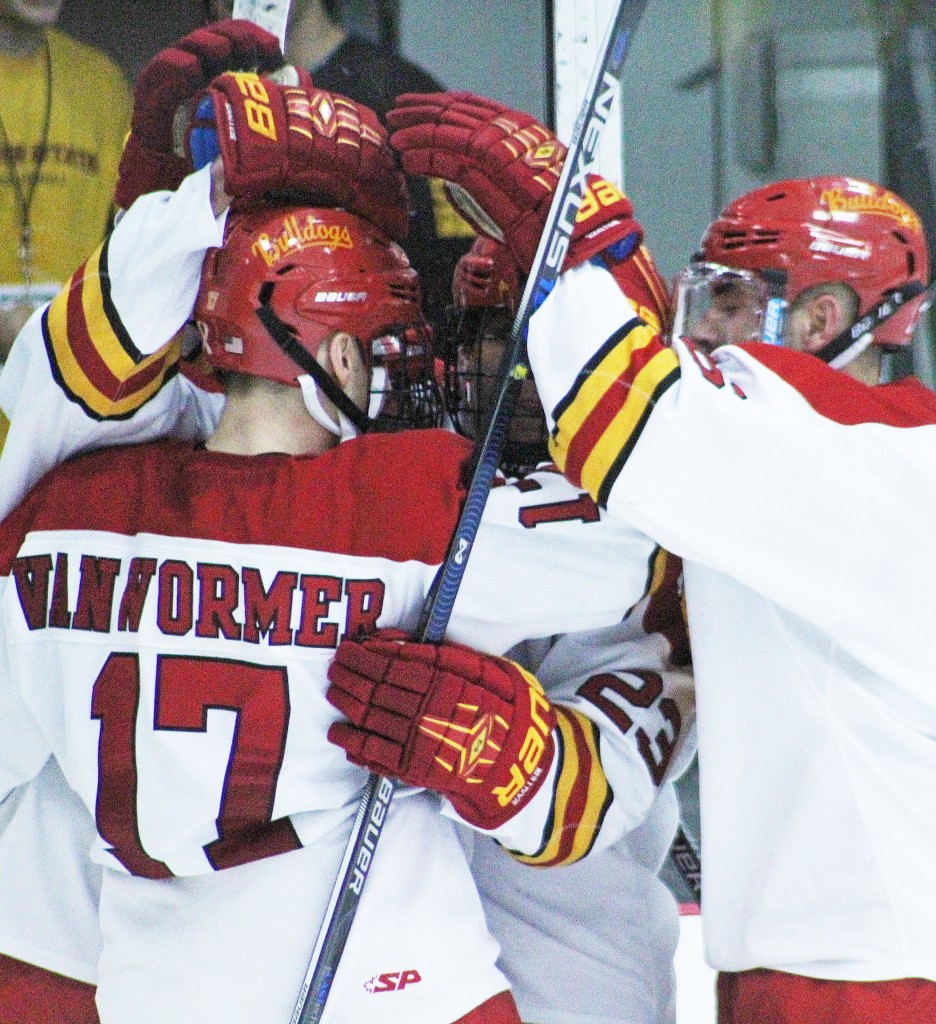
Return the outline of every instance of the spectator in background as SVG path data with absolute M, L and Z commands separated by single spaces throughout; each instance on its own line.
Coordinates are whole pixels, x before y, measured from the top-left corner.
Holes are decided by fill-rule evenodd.
M 309 70 L 316 86 L 347 96 L 371 108 L 383 119 L 399 94 L 413 92 L 435 92 L 445 88 L 427 72 L 385 45 L 377 44 L 343 27 L 339 21 L 341 0 L 293 0 L 286 42 L 286 57 L 289 62 Z M 408 180 L 415 214 L 404 247 L 420 276 L 427 316 L 436 325 L 449 301 L 452 278 L 457 261 L 469 248 L 474 235 L 449 204 L 440 179 L 413 177 Z M 210 15 L 216 20 L 231 17 L 232 0 L 209 0 Z
M 108 226 L 116 169 L 129 120 L 130 92 L 121 71 L 103 52 L 76 41 L 55 28 L 63 0 L 0 0 L 0 156 L 3 160 L 0 185 L 0 360 L 5 359 L 15 336 L 33 310 L 51 298 L 83 258 L 100 242 Z

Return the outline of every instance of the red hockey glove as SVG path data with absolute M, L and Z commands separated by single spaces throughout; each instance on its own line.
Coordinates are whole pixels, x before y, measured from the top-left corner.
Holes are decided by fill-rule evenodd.
M 225 191 L 235 199 L 252 198 L 267 192 L 300 191 L 311 193 L 315 202 L 342 207 L 368 219 L 398 241 L 408 232 L 410 206 L 407 185 L 376 113 L 348 98 L 322 90 L 281 85 L 249 73 L 227 73 L 216 78 L 209 88 L 223 164 Z
M 513 662 L 452 643 L 437 645 L 408 642 L 398 630 L 379 631 L 362 641 L 346 639 L 340 643 L 328 674 L 331 682 L 326 698 L 351 721 L 330 726 L 328 739 L 346 750 L 349 760 L 375 772 L 444 794 L 467 822 L 484 829 L 495 829 L 510 819 L 530 800 L 545 779 L 554 755 L 553 729 L 557 717 L 536 679 Z
M 139 195 L 163 189 L 174 190 L 193 169 L 191 162 L 174 151 L 174 125 L 179 109 L 223 70 L 250 69 L 271 71 L 284 63 L 278 40 L 274 35 L 244 20 L 226 20 L 195 30 L 158 54 L 146 64 L 136 80 L 131 128 L 120 162 L 115 197 L 116 204 L 126 210 Z
M 402 94 L 387 115 L 392 144 L 400 153 L 406 173 L 442 177 L 448 184 L 449 195 L 459 211 L 479 233 L 506 243 L 522 271 L 529 272 L 567 148 L 529 114 L 514 111 L 500 103 L 469 93 Z
M 634 217 L 632 202 L 617 186 L 595 174 L 588 174 L 586 189 L 574 223 L 569 249 L 562 269 L 569 269 L 587 261 L 600 252 L 606 252 L 615 262 L 628 258 L 643 240 L 643 229 Z
M 498 103 L 469 93 L 402 94 L 387 116 L 393 146 L 399 150 L 406 172 L 444 177 L 452 201 L 467 221 L 480 233 L 508 244 L 520 273 L 528 274 L 541 236 L 567 151 L 551 132 L 526 114 L 514 111 Z M 622 256 L 641 242 L 642 230 L 634 218 L 631 203 L 615 186 L 596 175 L 588 175 L 588 186 L 575 226 L 566 268 L 584 261 L 602 249 L 616 244 Z

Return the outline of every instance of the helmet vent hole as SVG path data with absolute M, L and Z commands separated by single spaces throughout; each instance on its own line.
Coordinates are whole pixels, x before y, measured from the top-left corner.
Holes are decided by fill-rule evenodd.
M 750 231 L 741 230 L 725 231 L 722 236 L 722 245 L 725 250 L 730 250 L 746 248 L 750 246 L 773 245 L 779 241 L 780 235 L 779 231 L 754 228 Z
M 419 296 L 418 287 L 413 283 L 391 281 L 388 284 L 388 291 L 393 298 L 401 301 L 418 304 L 419 300 Z

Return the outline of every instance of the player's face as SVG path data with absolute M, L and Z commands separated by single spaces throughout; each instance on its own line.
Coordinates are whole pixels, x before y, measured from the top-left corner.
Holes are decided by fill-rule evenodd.
M 710 307 L 701 315 L 690 335 L 698 345 L 709 352 L 723 345 L 740 343 L 759 339 L 762 320 L 762 305 L 759 293 L 746 284 L 727 284 L 713 294 Z
M 723 345 L 763 340 L 768 302 L 767 286 L 754 274 L 714 264 L 694 263 L 677 275 L 674 335 L 690 340 L 708 353 Z
M 63 0 L 0 0 L 0 18 L 11 21 L 24 23 L 36 26 L 46 26 L 54 24 L 58 20 Z
M 471 436 L 478 437 L 485 425 L 496 402 L 501 382 L 500 369 L 510 335 L 511 317 L 505 309 L 487 312 L 478 336 L 472 342 L 460 344 L 458 358 L 458 372 L 462 390 L 460 406 L 466 411 L 469 422 L 463 422 L 462 426 Z M 517 445 L 535 445 L 542 442 L 546 425 L 535 384 L 529 379 L 523 383 L 510 425 L 510 442 Z

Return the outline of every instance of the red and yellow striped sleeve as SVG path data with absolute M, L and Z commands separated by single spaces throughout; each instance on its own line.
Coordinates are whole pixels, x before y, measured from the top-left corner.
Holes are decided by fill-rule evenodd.
M 594 845 L 613 795 L 600 761 L 597 728 L 588 718 L 569 708 L 553 706 L 557 716 L 556 741 L 556 756 L 560 759 L 555 784 L 552 812 L 545 828 L 543 844 L 535 853 L 528 855 L 511 851 L 515 859 L 532 866 L 549 867 L 573 863 L 586 855 Z
M 95 420 L 128 418 L 160 389 L 165 381 L 177 371 L 181 352 L 181 341 L 175 337 L 151 355 L 145 357 L 134 345 L 111 298 L 107 259 L 108 245 L 106 241 L 75 273 L 42 315 L 42 330 L 51 369 L 58 385 Z
M 680 378 L 677 355 L 662 343 L 657 331 L 635 316 L 618 329 L 595 353 L 577 376 L 571 388 L 553 410 L 555 425 L 550 443 L 550 451 L 558 467 L 571 482 L 584 487 L 600 506 L 605 506 L 610 490 L 643 431 L 655 403 Z

